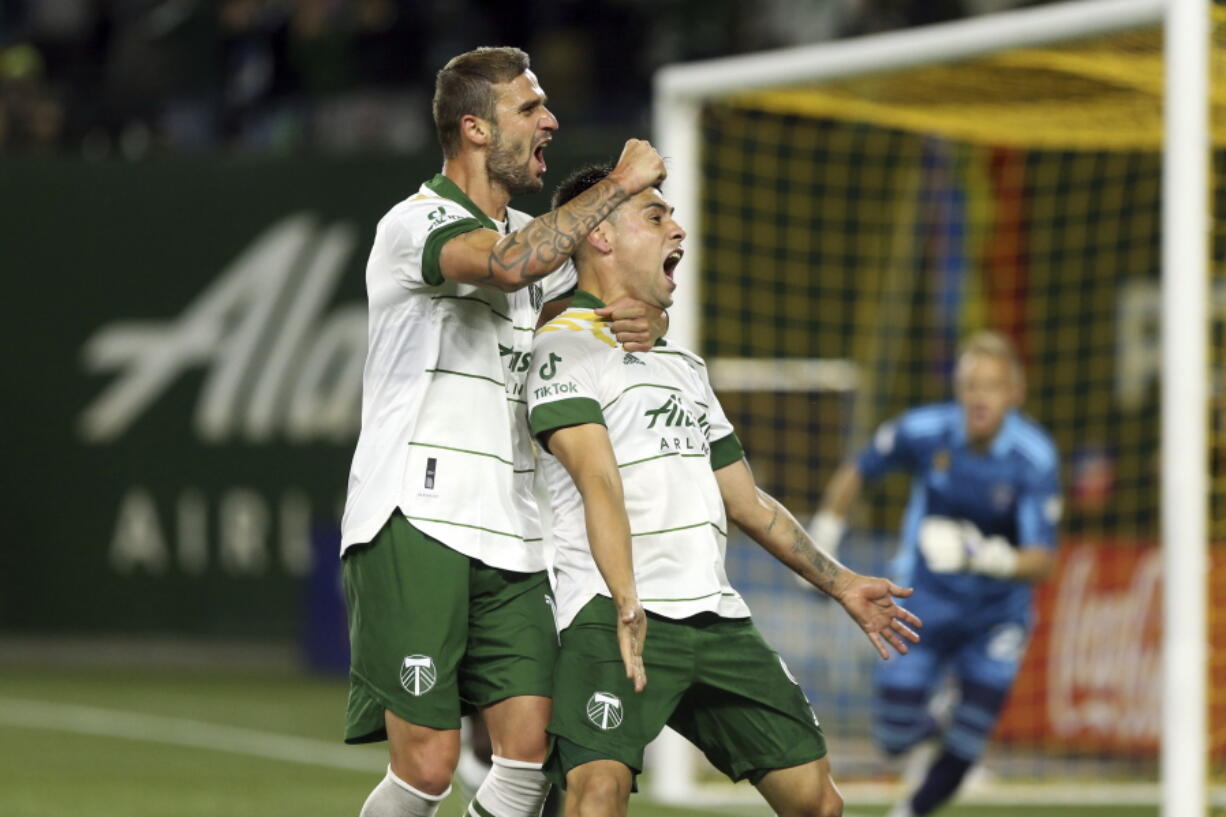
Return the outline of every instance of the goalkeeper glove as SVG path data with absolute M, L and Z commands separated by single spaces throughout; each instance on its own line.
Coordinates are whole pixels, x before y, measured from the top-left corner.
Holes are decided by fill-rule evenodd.
M 836 558 L 841 540 L 846 529 L 846 521 L 831 511 L 819 510 L 810 521 L 808 528 L 808 533 L 818 547 L 832 557 Z
M 985 537 L 973 523 L 935 516 L 925 518 L 921 524 L 919 535 L 920 549 L 930 569 L 938 573 L 947 573 L 967 571 L 1002 579 L 1012 578 L 1016 571 L 1018 552 L 1005 538 L 998 536 Z

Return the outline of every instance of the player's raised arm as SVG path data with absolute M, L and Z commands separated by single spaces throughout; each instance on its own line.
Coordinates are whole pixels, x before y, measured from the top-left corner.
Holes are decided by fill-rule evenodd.
M 557 209 L 538 217 L 505 237 L 490 229 L 471 230 L 452 238 L 443 245 L 439 258 L 439 267 L 444 279 L 508 291 L 516 291 L 558 269 L 588 233 L 626 199 L 659 182 L 666 176 L 663 160 L 647 140 L 632 139 L 627 141 L 617 165 L 608 177 Z
M 912 591 L 881 578 L 863 576 L 843 566 L 831 555 L 816 546 L 805 530 L 782 504 L 757 486 L 747 462 L 743 458 L 718 470 L 715 474 L 730 520 L 769 552 L 806 580 L 838 601 L 863 630 L 883 659 L 888 659 L 890 654 L 887 644 L 900 654 L 908 652 L 907 642 L 919 643 L 919 635 L 911 628 L 923 626 L 919 618 L 896 603 L 893 597 L 908 597 Z
M 647 681 L 642 655 L 647 623 L 645 612 L 638 598 L 634 574 L 629 524 L 621 479 L 607 429 L 595 422 L 554 429 L 541 440 L 569 473 L 583 501 L 586 531 L 593 558 L 610 591 L 618 616 L 617 629 L 619 646 L 627 677 L 633 679 L 636 691 L 642 691 Z

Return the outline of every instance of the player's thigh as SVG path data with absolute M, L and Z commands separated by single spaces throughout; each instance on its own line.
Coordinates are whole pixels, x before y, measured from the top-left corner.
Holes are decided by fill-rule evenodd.
M 517 696 L 549 697 L 552 691 L 552 678 L 559 642 L 553 611 L 554 603 L 546 572 L 526 573 L 503 570 L 474 561 L 471 568 L 471 591 L 466 652 L 460 671 L 460 692 L 466 708 L 485 708 L 500 701 Z
M 842 814 L 843 799 L 832 777 L 828 758 L 822 758 L 802 765 L 771 771 L 755 785 L 776 814 L 782 817 L 805 816 L 835 817 Z
M 556 784 L 564 785 L 571 768 L 598 760 L 613 760 L 629 768 L 632 777 L 642 771 L 644 747 L 659 734 L 689 683 L 693 651 L 690 635 L 684 625 L 652 616 L 643 654 L 649 683 L 642 692 L 635 693 L 632 679 L 627 679 L 616 639 L 616 611 L 611 601 L 601 595 L 591 600 L 562 633 L 562 644 L 557 663 L 552 714 L 548 730 L 552 739 L 545 772 Z
M 386 739 L 385 709 L 405 721 L 438 730 L 458 729 L 460 712 L 458 670 L 467 644 L 470 559 L 419 531 L 398 514 L 392 517 L 371 544 L 349 549 L 343 563 L 343 579 L 348 615 L 351 657 L 350 692 L 346 732 L 348 743 Z
M 1017 619 L 1006 619 L 992 622 L 960 649 L 956 657 L 955 670 L 960 679 L 986 687 L 1008 689 L 1012 684 L 1020 668 L 1029 639 L 1028 621 Z
M 755 784 L 771 771 L 799 766 L 826 756 L 826 743 L 818 720 L 805 695 L 779 654 L 770 648 L 749 619 L 704 618 L 694 685 L 688 690 L 668 723 L 701 749 L 713 765 L 732 780 L 748 779 Z

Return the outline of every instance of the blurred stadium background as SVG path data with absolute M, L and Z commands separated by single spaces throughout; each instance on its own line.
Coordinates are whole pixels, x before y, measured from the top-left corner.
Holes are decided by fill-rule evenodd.
M 615 156 L 625 138 L 650 134 L 653 72 L 665 65 L 943 22 L 1029 4 L 995 0 L 773 0 L 769 2 L 390 2 L 386 0 L 0 0 L 0 262 L 17 294 L 1 332 L 16 364 L 5 379 L 7 545 L 0 568 L 0 815 L 353 814 L 384 763 L 382 751 L 341 746 L 346 635 L 336 584 L 336 526 L 359 415 L 365 335 L 362 268 L 376 219 L 440 165 L 427 110 L 433 73 L 450 55 L 484 43 L 526 47 L 563 127 L 548 156 L 553 180 L 579 162 Z M 1030 370 L 1026 410 L 1051 429 L 1065 457 L 1066 517 L 1062 571 L 1040 591 L 1041 624 L 973 799 L 950 814 L 1156 814 L 1161 629 L 1158 548 L 1158 450 L 1161 35 L 1150 29 L 927 69 L 743 94 L 704 105 L 699 150 L 701 265 L 680 270 L 703 281 L 698 338 L 762 483 L 805 519 L 832 469 L 877 423 L 912 403 L 945 398 L 956 337 L 974 327 L 1000 328 L 1018 340 Z M 852 815 L 884 814 L 898 770 L 883 763 L 867 740 L 869 649 L 836 610 L 795 586 L 783 569 L 742 541 L 731 543 L 729 568 L 763 628 L 801 679 L 829 732 Z M 1226 100 L 1215 86 L 1212 401 L 1213 676 L 1226 687 L 1221 541 L 1226 537 L 1221 366 L 1226 287 Z M 888 481 L 865 502 L 846 556 L 857 569 L 885 571 L 907 485 Z M 711 794 L 701 812 L 635 802 L 632 814 L 756 813 L 739 787 Z M 1214 781 L 1226 780 L 1226 700 L 1215 690 L 1209 731 Z M 1226 76 L 1226 22 L 1215 8 L 1216 77 Z M 544 195 L 516 202 L 532 213 L 546 208 Z

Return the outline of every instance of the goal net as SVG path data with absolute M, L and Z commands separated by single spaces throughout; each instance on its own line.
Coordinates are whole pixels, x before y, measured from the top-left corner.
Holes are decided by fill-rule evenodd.
M 1150 3 L 1133 25 L 1124 18 L 1085 37 L 1058 33 L 1051 42 L 891 71 L 872 70 L 823 81 L 804 81 L 806 51 L 779 55 L 781 84 L 658 104 L 697 105 L 695 142 L 674 139 L 670 179 L 693 191 L 686 226 L 699 259 L 678 282 L 700 290 L 692 321 L 679 327 L 710 361 L 713 380 L 762 485 L 806 521 L 837 464 L 865 443 L 875 426 L 913 405 L 950 399 L 956 344 L 969 330 L 999 329 L 1015 340 L 1028 369 L 1025 411 L 1049 430 L 1061 451 L 1065 501 L 1060 570 L 1038 590 L 1039 625 L 985 762 L 985 797 L 1024 782 L 1076 796 L 1102 795 L 1155 798 L 1162 710 L 1159 420 L 1163 107 L 1163 37 Z M 732 540 L 729 567 L 767 638 L 780 649 L 822 718 L 840 781 L 890 781 L 896 773 L 869 741 L 873 653 L 837 606 L 819 602 L 750 542 Z M 1226 470 L 1226 401 L 1221 374 L 1226 342 L 1226 82 L 1226 7 L 1212 15 L 1213 220 L 1211 371 L 1211 656 L 1209 744 L 1214 781 L 1226 780 Z M 867 490 L 842 553 L 857 570 L 886 572 L 910 485 L 898 476 Z M 664 767 L 657 793 L 692 800 L 705 771 Z M 931 49 L 933 38 L 920 31 L 915 46 Z

